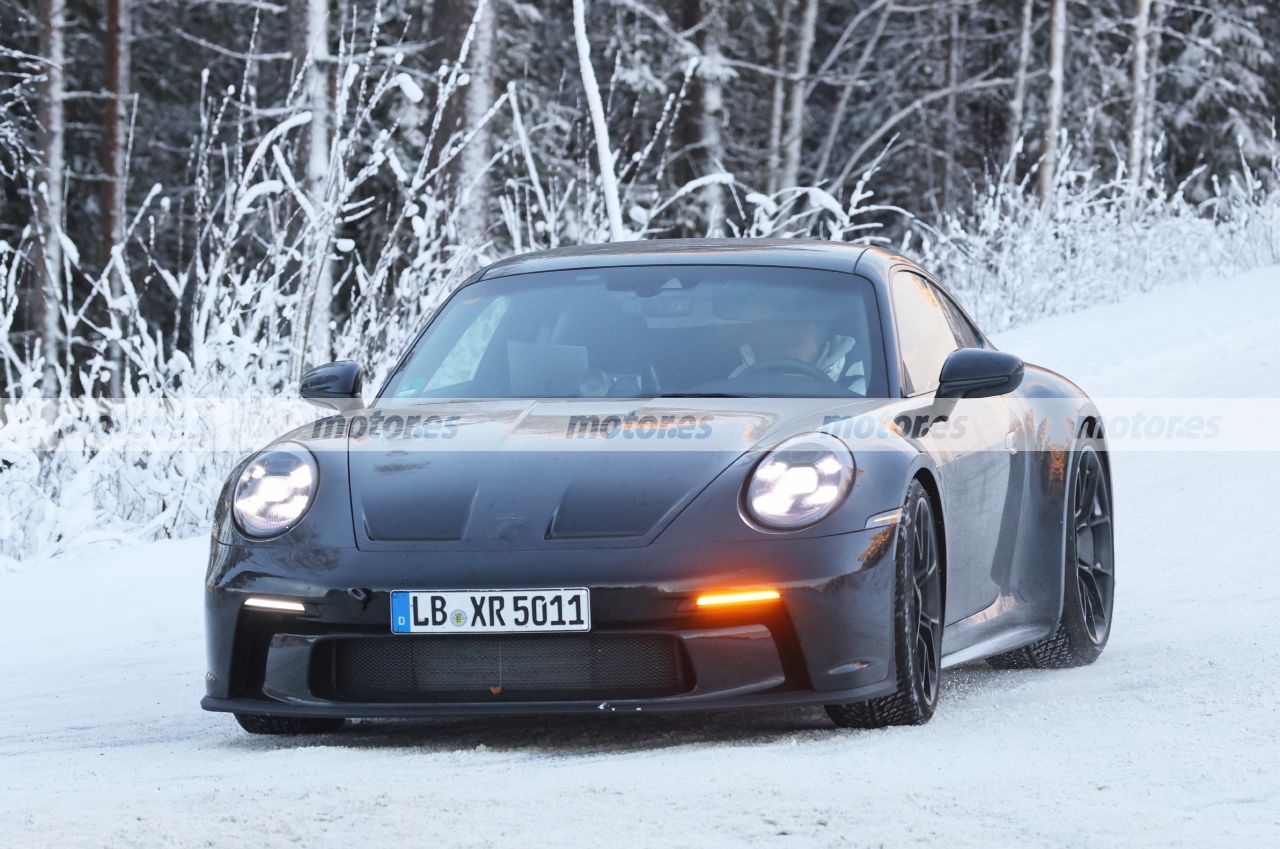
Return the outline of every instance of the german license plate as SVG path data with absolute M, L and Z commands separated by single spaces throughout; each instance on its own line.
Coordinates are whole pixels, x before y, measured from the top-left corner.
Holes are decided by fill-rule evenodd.
M 563 589 L 419 591 L 392 591 L 391 596 L 391 631 L 396 634 L 451 633 L 583 632 L 591 630 L 589 590 L 584 588 Z

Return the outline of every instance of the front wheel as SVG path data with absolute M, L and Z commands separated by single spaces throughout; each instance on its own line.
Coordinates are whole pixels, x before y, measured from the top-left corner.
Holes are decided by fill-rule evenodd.
M 1064 546 L 1064 582 L 1062 610 L 1058 626 L 1052 635 L 1027 647 L 990 658 L 987 663 L 997 669 L 1045 668 L 1067 668 L 1091 664 L 1099 657 L 1109 638 L 1114 607 L 1115 567 L 1111 488 L 1100 444 L 1095 439 L 1081 443 L 1074 454 L 1074 469 L 1068 494 L 1069 523 Z
M 933 714 L 939 697 L 943 624 L 943 584 L 939 526 L 932 501 L 918 480 L 913 480 L 899 521 L 895 563 L 894 623 L 897 691 L 892 695 L 854 703 L 827 706 L 826 710 L 837 726 L 853 728 L 878 728 L 894 725 L 918 725 L 927 722 Z
M 346 720 L 339 718 L 323 718 L 276 716 L 239 713 L 234 713 L 236 720 L 244 730 L 252 734 L 277 735 L 295 735 L 328 733 L 340 729 Z

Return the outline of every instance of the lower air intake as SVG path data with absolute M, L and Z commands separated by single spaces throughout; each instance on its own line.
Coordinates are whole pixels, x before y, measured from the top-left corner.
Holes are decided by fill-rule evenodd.
M 677 639 L 668 636 L 587 634 L 581 635 L 435 636 L 332 639 L 318 644 L 313 660 L 312 689 L 318 697 L 341 701 L 396 702 L 621 700 L 668 696 L 688 691 L 685 657 Z

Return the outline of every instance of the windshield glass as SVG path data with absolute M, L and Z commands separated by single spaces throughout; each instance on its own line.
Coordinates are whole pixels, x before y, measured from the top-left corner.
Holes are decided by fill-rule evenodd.
M 516 275 L 471 284 L 447 302 L 389 382 L 384 398 L 542 398 L 695 396 L 790 397 L 883 397 L 885 390 L 884 363 L 873 291 L 868 281 L 848 273 L 795 268 L 685 265 L 551 271 Z

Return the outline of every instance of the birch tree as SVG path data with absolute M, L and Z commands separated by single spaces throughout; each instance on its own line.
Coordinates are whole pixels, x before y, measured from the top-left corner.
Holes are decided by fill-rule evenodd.
M 818 0 L 806 0 L 797 33 L 796 56 L 788 83 L 788 109 L 781 180 L 782 187 L 797 186 L 800 181 L 801 160 L 805 135 L 804 129 L 806 104 L 805 91 L 817 26 Z
M 1161 54 L 1165 15 L 1169 3 L 1164 0 L 1151 0 L 1150 45 L 1148 55 L 1148 68 L 1146 74 L 1146 99 L 1144 136 L 1149 142 L 1158 137 L 1157 122 L 1157 114 L 1159 110 L 1158 87 L 1161 71 Z
M 769 120 L 767 134 L 765 164 L 765 184 L 770 195 L 778 190 L 781 171 L 781 148 L 786 105 L 786 78 L 783 72 L 786 67 L 788 51 L 787 40 L 793 1 L 789 0 L 776 0 L 771 30 L 770 56 L 772 69 L 776 72 L 772 75 Z
M 1040 196 L 1042 203 L 1048 203 L 1056 186 L 1058 141 L 1061 132 L 1063 111 L 1067 17 L 1066 10 L 1066 0 L 1052 0 L 1051 9 L 1049 69 L 1050 86 L 1039 176 Z
M 40 171 L 37 189 L 37 208 L 36 225 L 38 240 L 39 260 L 33 309 L 33 320 L 43 359 L 41 393 L 46 397 L 57 397 L 60 391 L 58 369 L 63 351 L 61 308 L 63 287 L 63 203 L 65 159 L 65 52 L 66 0 L 39 0 L 37 11 L 40 30 L 39 48 L 44 67 L 44 76 L 40 85 L 38 110 Z
M 721 48 L 723 17 L 720 0 L 683 0 L 683 20 L 684 32 L 696 32 L 694 43 L 698 54 L 695 59 L 693 94 L 683 123 L 687 128 L 685 143 L 689 179 L 709 177 L 725 169 L 725 151 L 722 127 L 724 116 L 724 83 L 727 75 Z M 725 187 L 718 179 L 707 179 L 698 190 L 701 235 L 722 236 L 725 232 Z
M 701 131 L 705 177 L 725 168 L 725 153 L 722 129 L 724 110 L 723 83 L 723 66 L 718 32 L 709 28 L 703 47 L 706 71 L 701 80 Z M 716 237 L 725 235 L 724 183 L 714 179 L 708 181 L 700 190 L 701 207 L 707 236 Z M 712 18 L 712 26 L 718 25 L 718 14 Z
M 1129 121 L 1127 145 L 1127 172 L 1131 182 L 1131 189 L 1136 195 L 1144 175 L 1144 156 L 1147 142 L 1145 133 L 1147 126 L 1147 100 L 1149 91 L 1146 79 L 1148 71 L 1148 30 L 1150 10 L 1150 0 L 1136 0 L 1137 8 L 1134 20 L 1133 47 L 1131 63 L 1131 98 L 1129 108 Z
M 488 226 L 488 202 L 491 195 L 489 162 L 492 144 L 487 123 L 487 114 L 495 99 L 495 65 L 494 61 L 495 15 L 491 3 L 480 0 L 474 18 L 475 31 L 468 59 L 468 83 L 465 91 L 463 129 L 467 140 L 461 154 L 460 185 L 463 213 L 459 220 L 459 236 L 462 241 L 477 242 L 484 239 Z
M 296 71 L 301 75 L 301 91 L 303 106 L 311 113 L 305 136 L 305 191 L 312 200 L 312 213 L 322 218 L 329 214 L 323 200 L 328 192 L 331 114 L 329 83 L 329 70 L 332 60 L 329 48 L 329 0 L 290 0 L 290 45 Z M 331 324 L 333 320 L 333 276 L 329 261 L 331 221 L 315 220 L 307 224 L 310 236 L 304 249 L 300 272 L 300 284 L 309 295 L 310 311 L 309 328 L 302 356 L 323 364 L 331 358 L 332 346 Z

